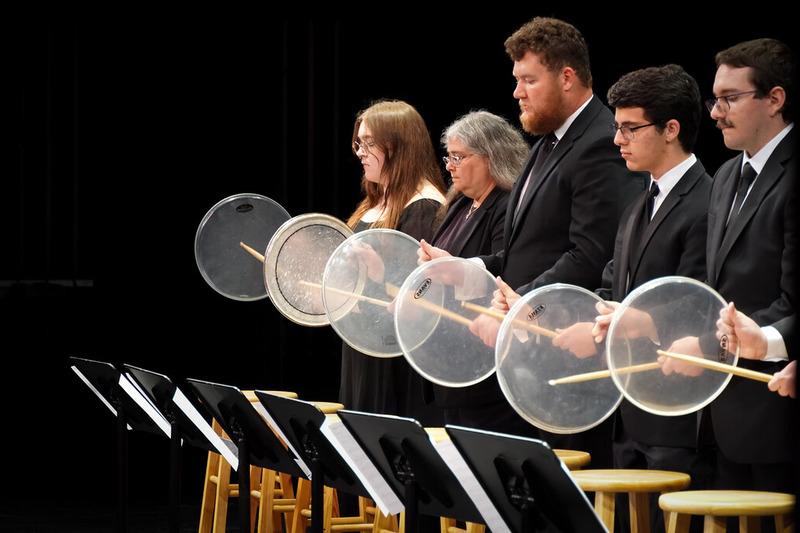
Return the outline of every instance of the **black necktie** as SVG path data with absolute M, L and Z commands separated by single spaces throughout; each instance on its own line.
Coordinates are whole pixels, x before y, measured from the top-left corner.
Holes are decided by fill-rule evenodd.
M 727 227 L 731 226 L 738 215 L 740 211 L 748 190 L 754 181 L 757 175 L 755 169 L 748 163 L 746 163 L 743 168 L 738 183 L 736 195 L 730 215 L 728 220 Z
M 660 190 L 655 180 L 651 184 L 649 191 L 646 205 L 647 215 L 647 220 L 648 224 L 652 219 L 655 201 L 656 197 L 660 194 Z
M 534 188 L 534 183 L 538 178 L 538 174 L 540 169 L 546 161 L 553 150 L 558 141 L 557 136 L 552 132 L 544 136 L 530 172 L 522 189 L 514 213 L 513 224 L 516 224 L 517 215 L 527 196 L 531 195 Z

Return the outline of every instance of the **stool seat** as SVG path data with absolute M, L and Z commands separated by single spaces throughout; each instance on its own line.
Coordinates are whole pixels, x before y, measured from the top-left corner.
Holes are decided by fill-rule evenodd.
M 686 488 L 690 483 L 691 479 L 689 475 L 684 473 L 658 470 L 623 469 L 572 470 L 571 475 L 582 490 L 595 493 L 594 506 L 595 512 L 609 531 L 614 532 L 615 499 L 616 493 L 627 493 L 629 502 L 630 530 L 637 533 L 650 533 L 650 498 L 653 493 L 669 492 Z
M 576 470 L 588 464 L 591 460 L 591 455 L 587 452 L 563 449 L 554 449 L 553 451 L 560 460 L 571 470 Z
M 690 483 L 690 476 L 684 473 L 658 470 L 623 469 L 601 469 L 597 470 L 580 470 L 571 473 L 582 490 L 586 491 L 619 492 L 663 492 L 680 490 L 686 488 Z
M 298 399 L 298 394 L 294 392 L 288 391 L 279 391 L 269 390 L 264 392 L 277 396 L 293 399 Z M 243 390 L 242 392 L 248 400 L 252 403 L 259 402 L 253 390 Z
M 756 491 L 722 490 L 698 490 L 677 492 L 661 495 L 659 499 L 659 506 L 664 510 L 681 513 L 697 515 L 728 516 L 766 516 L 790 513 L 794 510 L 795 498 L 792 494 Z
M 335 402 L 319 401 L 311 401 L 308 403 L 311 403 L 317 407 L 322 413 L 327 414 L 332 414 L 344 409 L 344 405 L 340 403 Z

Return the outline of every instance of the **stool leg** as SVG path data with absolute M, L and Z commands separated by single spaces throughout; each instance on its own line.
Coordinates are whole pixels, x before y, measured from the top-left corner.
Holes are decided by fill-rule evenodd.
M 761 516 L 739 516 L 739 529 L 740 533 L 760 533 L 761 529 Z
M 631 533 L 650 533 L 650 524 L 649 493 L 640 493 L 628 492 L 630 524 Z
M 776 533 L 794 533 L 793 521 L 793 516 L 791 513 L 786 515 L 777 515 L 774 517 L 775 521 L 775 527 Z
M 305 533 L 308 526 L 308 521 L 302 515 L 301 511 L 309 507 L 310 501 L 311 481 L 300 477 L 298 481 L 296 496 L 296 501 L 293 513 L 293 517 L 291 531 L 293 533 Z
M 217 476 L 218 478 L 216 495 L 215 496 L 213 533 L 225 533 L 226 527 L 228 504 L 231 489 L 230 482 L 231 468 L 228 462 L 224 458 L 220 458 Z
M 714 516 L 706 515 L 704 521 L 704 526 L 703 533 L 726 533 L 726 517 L 718 517 Z
M 259 500 L 258 515 L 258 527 L 257 531 L 260 533 L 275 533 L 275 522 L 272 510 L 274 502 L 274 492 L 276 475 L 274 471 L 267 469 L 263 469 L 261 479 L 261 489 L 260 487 L 261 496 Z
M 691 515 L 665 511 L 666 528 L 667 533 L 688 533 L 690 523 L 691 519 Z
M 280 483 L 283 499 L 290 500 L 295 499 L 295 494 L 292 479 L 290 475 L 283 473 L 279 473 L 278 478 Z M 276 513 L 275 516 L 274 524 L 276 524 L 276 531 L 283 531 L 289 533 L 291 529 L 294 515 L 293 511 L 288 511 L 283 513 L 283 525 L 281 528 L 281 520 L 280 513 Z
M 610 533 L 614 533 L 615 498 L 615 493 L 608 493 L 597 491 L 595 495 L 594 505 L 595 511 L 601 521 L 606 527 Z
M 483 524 L 467 522 L 466 525 L 466 533 L 485 533 L 487 527 Z
M 216 494 L 216 484 L 211 481 L 211 477 L 217 475 L 221 456 L 213 452 L 208 452 L 207 466 L 204 480 L 203 493 L 199 526 L 199 533 L 211 533 L 213 523 L 214 509 L 214 505 Z
M 448 533 L 450 527 L 456 527 L 456 520 L 451 518 L 444 517 L 440 517 L 440 533 Z

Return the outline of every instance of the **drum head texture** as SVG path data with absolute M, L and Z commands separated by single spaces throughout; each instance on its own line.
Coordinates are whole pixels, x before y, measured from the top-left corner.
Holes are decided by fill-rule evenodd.
M 295 217 L 287 221 L 276 231 L 267 248 L 263 270 L 263 281 L 274 305 L 284 316 L 296 323 L 307 326 L 324 326 L 329 324 L 322 301 L 322 278 L 326 263 L 334 250 L 352 234 L 352 230 L 342 221 L 329 215 L 317 213 L 310 213 Z
M 596 306 L 602 300 L 593 293 L 579 287 L 565 284 L 554 284 L 538 288 L 520 298 L 509 311 L 500 328 L 495 349 L 497 375 L 502 391 L 512 406 L 521 416 L 540 429 L 555 433 L 576 433 L 596 426 L 612 414 L 621 400 L 621 394 L 609 377 L 559 385 L 550 384 L 552 380 L 569 376 L 605 370 L 606 362 L 601 345 L 596 345 L 591 334 L 591 328 L 598 313 Z
M 731 379 L 731 374 L 710 370 L 665 356 L 663 352 L 686 354 L 732 365 L 737 363 L 737 354 L 728 350 L 727 337 L 718 339 L 716 324 L 720 311 L 727 305 L 721 296 L 705 284 L 690 278 L 671 276 L 656 279 L 642 285 L 630 293 L 619 306 L 610 325 L 606 342 L 608 363 L 614 381 L 627 399 L 639 408 L 654 414 L 669 416 L 677 416 L 695 412 L 715 399 Z M 634 372 L 630 369 L 648 364 L 656 369 Z M 664 364 L 672 359 L 670 366 L 679 370 L 671 370 Z
M 370 229 L 352 235 L 338 246 L 328 260 L 323 276 L 323 305 L 332 326 L 339 336 L 353 348 L 365 354 L 376 357 L 396 357 L 402 354 L 394 329 L 394 320 L 390 305 L 409 274 L 416 268 L 418 241 L 399 231 L 388 229 Z
M 480 308 L 489 309 L 496 285 L 494 279 L 488 271 L 471 261 L 456 257 L 446 257 L 424 263 L 413 271 L 403 284 L 397 297 L 394 314 L 396 335 L 404 355 L 412 367 L 425 378 L 440 385 L 451 387 L 464 387 L 480 382 L 493 374 L 495 364 L 494 349 L 487 346 L 469 331 L 469 323 L 480 314 Z
M 269 198 L 256 194 L 244 193 L 231 196 L 220 201 L 207 212 L 200 223 L 195 236 L 195 258 L 199 271 L 208 284 L 219 293 L 234 300 L 247 301 L 263 299 L 268 295 L 261 276 L 262 266 L 260 261 L 241 247 L 242 243 L 263 254 L 268 242 L 280 225 L 290 218 L 289 213 L 281 206 Z

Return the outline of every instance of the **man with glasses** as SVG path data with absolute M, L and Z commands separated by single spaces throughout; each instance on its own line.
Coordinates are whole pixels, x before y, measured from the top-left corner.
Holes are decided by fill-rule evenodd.
M 797 159 L 794 154 L 795 63 L 791 50 L 782 42 L 772 39 L 757 39 L 736 45 L 716 55 L 717 70 L 713 88 L 715 97 L 705 103 L 722 133 L 726 147 L 743 152 L 722 165 L 715 175 L 708 218 L 707 265 L 708 283 L 763 327 L 793 314 L 795 301 L 796 205 L 795 187 Z M 793 492 L 795 488 L 793 461 L 797 446 L 790 441 L 791 401 L 773 393 L 763 384 L 734 376 L 724 391 L 711 405 L 709 411 L 718 451 L 717 485 L 721 488 L 771 490 Z M 785 346 L 781 354 L 762 360 L 740 359 L 740 366 L 772 374 L 786 365 Z M 772 335 L 780 344 L 780 337 L 775 330 Z
M 644 176 L 629 172 L 613 143 L 613 115 L 593 93 L 588 51 L 583 36 L 575 27 L 561 20 L 537 17 L 524 25 L 505 41 L 506 51 L 514 62 L 513 73 L 516 83 L 513 95 L 519 102 L 523 129 L 530 134 L 543 136 L 532 149 L 528 160 L 510 195 L 505 220 L 503 250 L 481 258 L 488 270 L 522 293 L 550 283 L 568 283 L 592 289 L 599 286 L 603 269 L 612 255 L 615 233 L 622 211 L 645 186 Z M 610 424 L 602 425 L 580 435 L 565 436 L 541 433 L 553 446 L 588 450 L 592 455 L 593 466 L 600 467 L 611 465 Z M 473 331 L 484 340 L 496 332 L 498 324 L 494 318 L 482 317 L 473 322 Z M 424 261 L 447 253 L 423 244 L 419 257 Z

